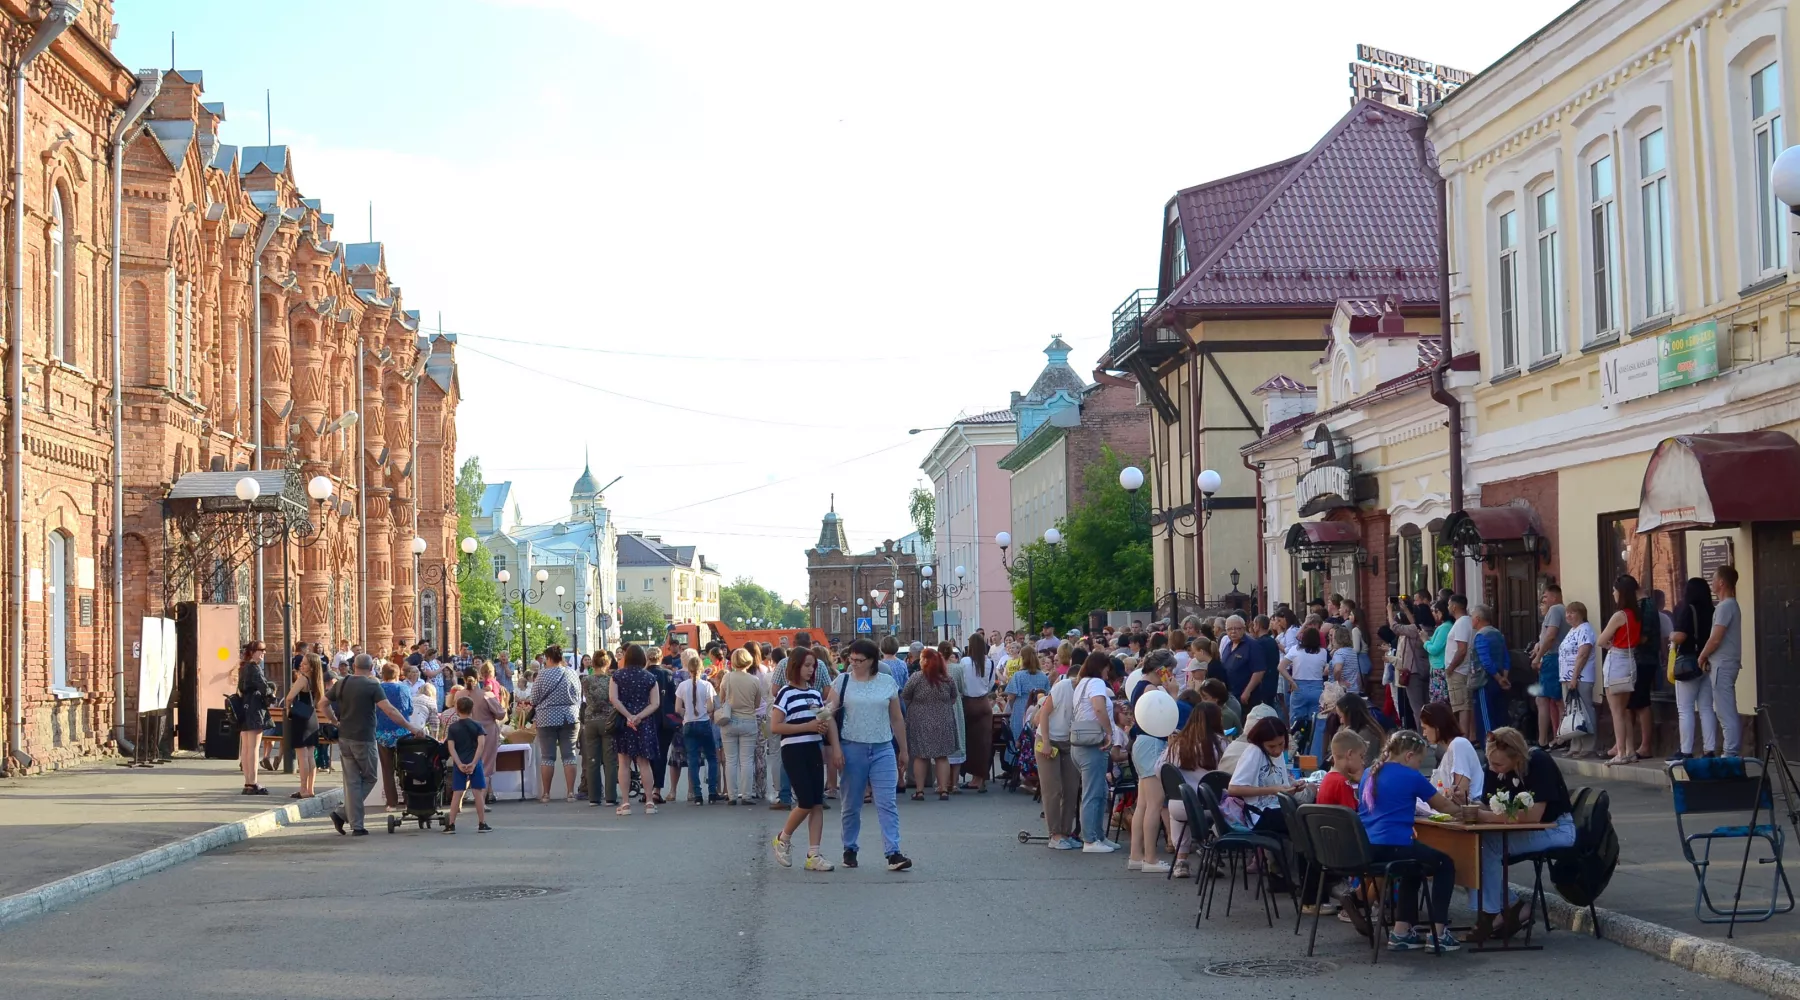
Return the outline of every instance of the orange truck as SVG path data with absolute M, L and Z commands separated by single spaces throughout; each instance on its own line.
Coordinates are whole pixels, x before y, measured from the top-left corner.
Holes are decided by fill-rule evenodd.
M 722 641 L 728 648 L 734 650 L 750 642 L 767 643 L 776 646 L 782 645 L 783 639 L 790 648 L 802 642 L 801 635 L 808 645 L 824 642 L 827 635 L 823 630 L 809 627 L 734 630 L 717 621 L 669 625 L 663 651 L 665 657 L 678 657 L 683 648 L 702 650 L 714 640 Z

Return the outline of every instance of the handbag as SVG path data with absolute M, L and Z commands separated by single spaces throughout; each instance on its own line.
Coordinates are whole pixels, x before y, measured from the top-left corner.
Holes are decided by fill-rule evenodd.
M 1591 734 L 1593 730 L 1588 708 L 1579 695 L 1579 691 L 1572 688 L 1565 700 L 1565 711 L 1557 733 L 1559 739 L 1567 740 Z
M 1108 744 L 1110 734 L 1103 723 L 1097 718 L 1090 720 L 1081 720 L 1075 710 L 1079 705 L 1082 696 L 1080 691 L 1087 686 L 1084 684 L 1075 691 L 1076 704 L 1072 708 L 1073 717 L 1070 730 L 1070 742 L 1072 746 L 1099 747 Z
M 1676 646 L 1671 646 L 1668 674 L 1669 681 L 1680 682 L 1698 680 L 1703 674 L 1697 656 L 1680 653 Z M 1690 606 L 1690 623 L 1694 631 L 1690 632 L 1690 641 L 1697 641 L 1697 612 Z

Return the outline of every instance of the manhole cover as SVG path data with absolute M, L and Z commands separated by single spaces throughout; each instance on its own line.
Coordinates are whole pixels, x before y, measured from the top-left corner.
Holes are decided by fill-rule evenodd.
M 1336 965 L 1324 960 L 1271 958 L 1220 962 L 1204 966 L 1201 971 L 1207 975 L 1222 978 L 1295 979 L 1312 977 L 1335 971 Z
M 471 901 L 500 901 L 526 899 L 547 896 L 560 891 L 555 889 L 531 886 L 489 886 L 446 890 L 430 894 L 428 898 L 440 900 Z

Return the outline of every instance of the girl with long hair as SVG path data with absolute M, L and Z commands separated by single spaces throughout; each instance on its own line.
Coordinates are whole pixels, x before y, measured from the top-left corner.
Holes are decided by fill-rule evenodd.
M 267 648 L 261 641 L 251 641 L 242 647 L 236 687 L 239 741 L 239 761 L 244 780 L 243 795 L 268 795 L 268 789 L 257 783 L 257 761 L 262 736 L 267 724 L 266 719 L 271 690 L 262 668 Z
M 824 774 L 828 759 L 843 762 L 835 724 L 816 685 L 817 660 L 812 650 L 799 646 L 786 661 L 785 683 L 776 694 L 771 711 L 771 731 L 781 738 L 783 767 L 791 784 L 794 804 L 779 835 L 772 841 L 776 859 L 784 867 L 791 867 L 791 837 L 803 821 L 808 824 L 809 846 L 803 868 L 810 871 L 832 871 L 834 866 L 819 853 L 823 830 Z
M 1071 720 L 1071 748 L 1081 779 L 1080 816 L 1083 853 L 1112 853 L 1120 846 L 1104 837 L 1106 831 L 1105 808 L 1110 757 L 1108 750 L 1113 726 L 1112 691 L 1105 679 L 1114 662 L 1107 654 L 1097 651 L 1088 655 L 1073 689 L 1073 712 Z
M 993 698 L 997 672 L 987 640 L 979 633 L 971 637 L 965 655 L 959 663 L 961 675 L 963 730 L 965 735 L 966 759 L 962 772 L 970 779 L 975 792 L 984 794 L 993 764 Z
M 317 766 L 314 751 L 320 744 L 320 728 L 318 706 L 326 690 L 324 666 L 321 656 L 308 652 L 294 673 L 294 680 L 281 703 L 285 711 L 288 742 L 294 748 L 300 788 L 289 797 L 301 799 L 314 797 Z
M 1636 686 L 1636 647 L 1642 636 L 1642 626 L 1638 614 L 1638 582 L 1630 574 L 1621 574 L 1613 585 L 1614 612 L 1597 639 L 1596 647 L 1605 651 L 1602 666 L 1602 681 L 1613 726 L 1615 741 L 1608 764 L 1629 764 L 1641 759 L 1634 749 L 1630 702 Z
M 921 652 L 920 668 L 909 676 L 900 696 L 905 709 L 905 727 L 914 778 L 913 800 L 923 800 L 928 764 L 935 770 L 939 800 L 949 799 L 952 777 L 949 759 L 957 744 L 954 707 L 957 691 L 940 650 L 928 647 Z
M 1717 735 L 1711 676 L 1706 664 L 1700 664 L 1698 676 L 1675 680 L 1679 718 L 1680 747 L 1672 762 L 1684 761 L 1694 756 L 1696 723 L 1702 736 L 1704 754 L 1710 756 L 1717 750 Z M 1670 637 L 1678 657 L 1677 670 L 1681 665 L 1681 661 L 1698 656 L 1712 630 L 1715 609 L 1711 590 L 1706 580 L 1696 577 L 1686 581 L 1681 602 L 1672 618 L 1675 627 Z

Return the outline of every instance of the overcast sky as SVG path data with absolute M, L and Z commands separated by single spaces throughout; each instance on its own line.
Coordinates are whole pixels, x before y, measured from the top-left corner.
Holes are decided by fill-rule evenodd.
M 904 502 L 936 433 L 906 433 L 1003 405 L 1043 367 L 1042 348 L 1058 333 L 1076 349 L 1071 362 L 1085 376 L 1108 340 L 1111 309 L 1134 288 L 1154 283 L 1161 210 L 1174 190 L 1304 151 L 1349 107 L 1348 66 L 1358 42 L 1477 71 L 1563 10 L 1569 0 L 1513 0 L 1507 4 L 939 3 L 608 3 L 586 0 L 254 3 L 243 0 L 119 0 L 117 55 L 130 66 L 168 66 L 171 31 L 180 68 L 205 71 L 206 99 L 226 102 L 225 142 L 251 146 L 265 141 L 264 89 L 272 91 L 274 141 L 291 145 L 298 184 L 336 214 L 338 239 L 362 242 L 374 231 L 409 307 L 460 336 L 459 453 L 480 458 L 490 482 L 511 478 L 528 522 L 561 517 L 587 448 L 601 483 L 623 475 L 606 497 L 621 526 L 699 545 L 728 578 L 746 574 L 792 598 L 805 594 L 804 556 L 832 494 L 857 548 L 910 532 Z

